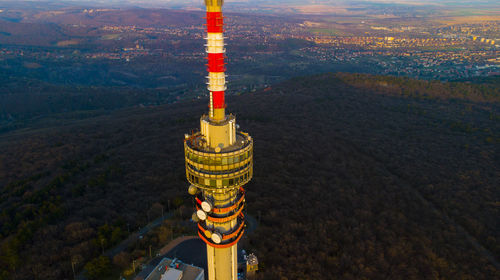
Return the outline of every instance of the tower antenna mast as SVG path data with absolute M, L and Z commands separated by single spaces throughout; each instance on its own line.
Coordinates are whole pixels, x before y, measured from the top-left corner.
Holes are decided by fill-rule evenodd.
M 245 232 L 245 222 L 243 210 L 245 205 L 245 191 L 244 186 L 251 180 L 253 173 L 253 139 L 246 133 L 237 130 L 235 115 L 226 115 L 225 93 L 226 89 L 224 31 L 224 19 L 222 13 L 223 0 L 205 0 L 207 12 L 206 17 L 206 49 L 208 56 L 208 89 L 210 94 L 209 109 L 208 115 L 203 115 L 200 119 L 200 131 L 185 135 L 184 147 L 185 151 L 186 175 L 190 184 L 188 192 L 194 196 L 196 211 L 193 215 L 193 221 L 198 223 L 198 235 L 207 244 L 208 280 L 237 280 L 237 244 Z

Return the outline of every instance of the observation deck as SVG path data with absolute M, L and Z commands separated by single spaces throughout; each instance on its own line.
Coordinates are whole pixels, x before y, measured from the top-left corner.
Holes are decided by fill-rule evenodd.
M 184 142 L 186 166 L 187 178 L 190 183 L 202 189 L 216 189 L 221 188 L 227 190 L 237 188 L 245 184 L 251 179 L 253 172 L 253 140 L 248 134 L 241 132 L 236 132 L 236 140 L 233 145 L 218 149 L 209 147 L 205 138 L 199 131 L 187 137 Z

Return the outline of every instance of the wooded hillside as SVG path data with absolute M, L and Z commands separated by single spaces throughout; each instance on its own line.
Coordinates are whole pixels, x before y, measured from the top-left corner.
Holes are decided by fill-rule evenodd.
M 244 238 L 240 245 L 257 254 L 261 265 L 259 277 L 265 279 L 500 279 L 500 271 L 496 260 L 500 259 L 499 223 L 500 183 L 500 111 L 496 97 L 480 99 L 465 98 L 450 85 L 440 87 L 442 98 L 428 98 L 435 95 L 418 82 L 347 74 L 326 74 L 318 76 L 297 78 L 260 92 L 227 97 L 229 111 L 235 112 L 239 126 L 255 138 L 255 175 L 247 190 L 248 213 L 261 219 L 257 230 Z M 198 127 L 200 115 L 206 111 L 206 100 L 147 108 L 125 109 L 104 115 L 75 121 L 56 121 L 43 127 L 29 127 L 0 134 L 0 279 L 62 279 L 71 277 L 71 258 L 78 255 L 84 260 L 77 265 L 78 269 L 100 254 L 101 245 L 96 240 L 105 235 L 108 247 L 126 235 L 126 223 L 134 229 L 147 223 L 147 213 L 156 202 L 166 206 L 168 201 L 177 201 L 176 207 L 192 207 L 185 180 L 182 141 L 184 133 Z M 419 90 L 411 94 L 401 94 L 408 83 L 419 85 Z M 383 88 L 367 86 L 370 81 L 384 84 Z M 494 96 L 498 93 L 486 93 L 482 96 Z M 384 92 L 386 86 L 394 90 Z

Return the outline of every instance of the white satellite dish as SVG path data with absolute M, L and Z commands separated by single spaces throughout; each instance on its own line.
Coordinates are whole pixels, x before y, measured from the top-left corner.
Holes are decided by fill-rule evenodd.
M 198 190 L 196 186 L 192 185 L 190 185 L 188 189 L 188 193 L 191 195 L 195 195 L 196 194 Z
M 201 208 L 204 210 L 202 211 L 209 212 L 212 210 L 212 206 L 210 202 L 206 201 L 203 201 L 201 204 Z
M 222 242 L 222 237 L 220 233 L 214 232 L 211 237 L 211 238 L 214 243 L 219 244 Z
M 193 213 L 191 218 L 193 222 L 197 223 L 198 221 L 199 223 L 199 217 L 198 219 L 197 213 Z
M 205 220 L 207 218 L 207 214 L 202 210 L 201 209 L 196 212 L 197 217 L 201 220 Z

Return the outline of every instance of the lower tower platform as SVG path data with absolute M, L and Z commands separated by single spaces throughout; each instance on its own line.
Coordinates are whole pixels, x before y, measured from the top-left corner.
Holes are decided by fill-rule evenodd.
M 229 115 L 222 121 L 213 121 L 207 115 L 200 118 L 201 131 L 190 135 L 186 135 L 184 145 L 185 150 L 186 170 L 187 179 L 191 184 L 188 191 L 195 197 L 197 211 L 193 216 L 193 220 L 198 221 L 198 233 L 200 237 L 207 245 L 208 279 L 213 280 L 224 280 L 237 279 L 237 244 L 245 230 L 245 223 L 243 211 L 245 202 L 245 192 L 244 185 L 251 180 L 253 169 L 253 140 L 248 134 L 236 131 L 235 116 Z

